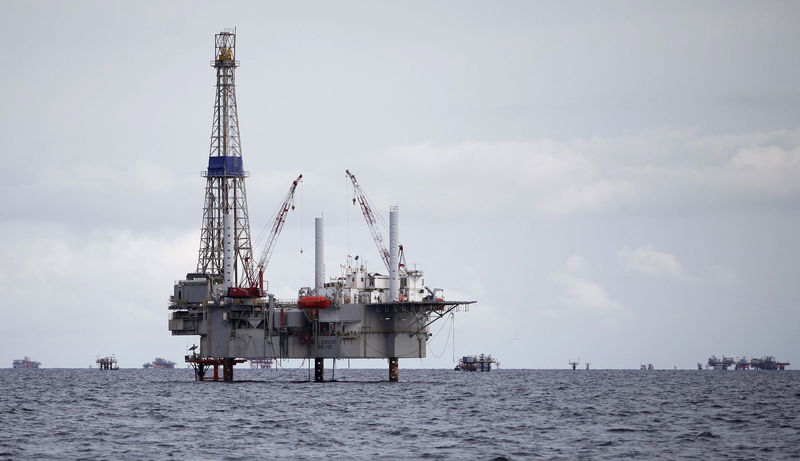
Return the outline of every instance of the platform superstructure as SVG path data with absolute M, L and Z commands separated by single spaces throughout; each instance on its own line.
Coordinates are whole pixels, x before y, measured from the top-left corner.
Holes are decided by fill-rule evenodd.
M 388 248 L 374 226 L 370 226 L 387 273 L 369 271 L 363 262 L 348 258 L 338 277 L 326 279 L 324 259 L 324 220 L 320 217 L 315 220 L 315 272 L 313 285 L 299 289 L 296 297 L 281 300 L 266 290 L 264 275 L 274 243 L 293 204 L 293 195 L 302 175 L 293 182 L 276 215 L 262 257 L 253 261 L 244 183 L 247 176 L 243 168 L 235 95 L 236 39 L 234 31 L 227 30 L 215 36 L 214 66 L 218 76 L 211 149 L 208 166 L 200 250 L 197 269 L 175 284 L 169 308 L 172 312 L 168 325 L 173 335 L 200 335 L 200 347 L 185 358 L 195 367 L 198 379 L 203 379 L 208 368 L 223 366 L 223 380 L 232 380 L 234 364 L 256 359 L 306 359 L 315 361 L 315 381 L 324 381 L 324 359 L 388 358 L 390 382 L 398 380 L 398 358 L 425 358 L 430 324 L 471 301 L 446 301 L 441 289 L 427 287 L 421 271 L 407 269 L 399 239 L 399 209 L 390 208 Z M 351 173 L 347 170 L 368 223 L 377 215 Z
M 707 360 L 707 367 L 710 369 L 722 370 L 726 370 L 736 364 L 736 361 L 731 357 L 727 357 L 723 356 L 723 359 L 718 359 L 714 354 Z
M 736 370 L 784 370 L 791 365 L 789 362 L 781 362 L 776 360 L 774 356 L 764 356 L 760 358 L 753 358 L 749 360 L 747 357 L 739 357 L 738 359 L 723 356 L 721 360 L 712 355 L 708 360 L 706 368 L 717 370 L 727 370 L 732 367 Z M 698 369 L 702 369 L 701 363 L 698 363 Z
M 499 366 L 499 362 L 489 354 L 482 354 L 476 355 L 463 356 L 453 370 L 460 371 L 473 371 L 490 372 L 493 366 Z
M 761 358 L 754 358 L 750 360 L 749 367 L 753 369 L 766 370 L 784 370 L 791 365 L 789 362 L 781 362 L 776 360 L 774 356 L 764 356 Z
M 38 369 L 42 363 L 35 361 L 31 360 L 30 357 L 25 357 L 22 359 L 15 359 L 12 363 L 12 367 L 16 369 Z
M 100 357 L 96 358 L 96 363 L 100 370 L 118 370 L 119 368 L 118 362 L 114 354 L 110 356 Z
M 150 362 L 143 364 L 143 368 L 148 369 L 174 369 L 176 364 L 173 362 L 160 357 L 156 357 L 153 362 Z

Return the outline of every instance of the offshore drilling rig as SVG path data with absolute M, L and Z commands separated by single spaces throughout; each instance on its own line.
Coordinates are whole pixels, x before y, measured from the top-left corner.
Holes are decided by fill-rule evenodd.
M 388 249 L 376 225 L 376 213 L 353 174 L 346 172 L 354 187 L 353 203 L 358 202 L 389 275 L 369 273 L 363 265 L 354 265 L 350 259 L 340 276 L 325 281 L 323 218 L 315 219 L 315 286 L 301 288 L 296 299 L 280 300 L 264 290 L 264 272 L 288 213 L 293 207 L 293 197 L 302 175 L 293 182 L 277 212 L 261 257 L 254 262 L 251 241 L 245 185 L 247 174 L 243 166 L 235 92 L 236 32 L 228 29 L 215 35 L 213 67 L 216 71 L 216 93 L 208 168 L 203 174 L 206 182 L 199 255 L 197 269 L 175 284 L 170 301 L 169 329 L 173 335 L 200 335 L 200 343 L 185 360 L 194 367 L 197 380 L 204 380 L 209 369 L 214 368 L 214 380 L 219 380 L 218 367 L 223 369 L 222 381 L 232 381 L 234 364 L 256 359 L 313 359 L 315 364 L 314 381 L 324 381 L 324 359 L 388 358 L 390 382 L 399 380 L 399 358 L 425 358 L 430 324 L 475 301 L 445 301 L 441 290 L 426 287 L 420 270 L 407 269 L 399 239 L 399 212 L 395 206 L 390 209 Z

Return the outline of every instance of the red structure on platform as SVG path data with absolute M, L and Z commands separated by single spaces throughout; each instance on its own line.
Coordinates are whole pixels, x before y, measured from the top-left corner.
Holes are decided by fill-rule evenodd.
M 224 358 L 203 358 L 198 355 L 186 355 L 185 361 L 191 364 L 195 371 L 196 380 L 203 381 L 208 380 L 205 376 L 209 368 L 213 366 L 213 376 L 210 380 L 216 381 L 220 381 L 219 370 L 219 366 L 223 366 L 223 375 L 221 380 L 229 382 L 233 380 L 233 368 L 235 364 L 242 363 L 246 361 L 245 359 Z

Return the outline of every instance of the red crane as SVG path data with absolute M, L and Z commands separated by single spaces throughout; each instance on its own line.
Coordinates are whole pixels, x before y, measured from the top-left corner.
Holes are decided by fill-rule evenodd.
M 345 170 L 347 175 L 353 184 L 354 190 L 353 204 L 359 203 L 363 215 L 374 240 L 375 244 L 387 270 L 390 268 L 390 254 L 384 242 L 383 237 L 377 228 L 376 214 L 372 209 L 370 202 L 366 195 L 361 188 L 355 176 L 349 170 Z M 405 275 L 405 260 L 402 244 L 399 247 L 400 255 L 399 262 L 399 270 L 401 275 Z
M 280 206 L 275 212 L 273 224 L 270 228 L 267 242 L 263 253 L 257 264 L 258 272 L 257 279 L 253 273 L 248 276 L 251 289 L 258 288 L 260 295 L 264 294 L 263 285 L 263 276 L 264 270 L 268 264 L 273 252 L 278 238 L 284 225 L 289 211 L 295 209 L 294 200 L 294 195 L 298 185 L 302 178 L 302 173 L 292 183 Z

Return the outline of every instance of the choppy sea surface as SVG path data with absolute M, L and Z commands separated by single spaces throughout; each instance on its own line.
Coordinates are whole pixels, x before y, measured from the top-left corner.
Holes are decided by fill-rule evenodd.
M 104 371 L 83 369 L 0 370 L 0 459 L 450 459 L 800 459 L 800 372 L 732 371 L 495 370 L 489 373 L 467 373 L 448 370 L 401 370 L 401 383 L 387 383 L 387 370 L 336 369 L 335 382 L 308 383 L 308 370 L 253 370 L 235 368 L 236 383 L 195 382 L 189 369 Z

